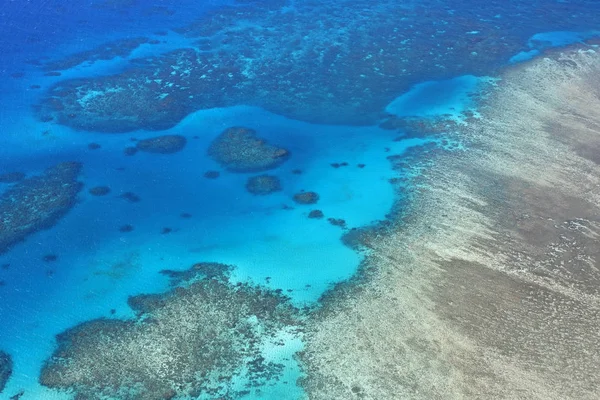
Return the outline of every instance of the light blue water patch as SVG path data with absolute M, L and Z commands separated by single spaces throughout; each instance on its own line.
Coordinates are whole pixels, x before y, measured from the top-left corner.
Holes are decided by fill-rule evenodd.
M 525 51 L 520 52 L 514 56 L 508 61 L 511 63 L 515 63 L 527 61 L 532 59 L 536 56 L 540 54 L 540 51 L 536 49 L 533 50 Z
M 367 225 L 383 218 L 393 205 L 394 193 L 388 181 L 394 175 L 386 156 L 403 153 L 407 147 L 422 144 L 421 140 L 393 141 L 395 134 L 373 127 L 320 126 L 291 120 L 250 106 L 202 111 L 190 115 L 168 132 L 136 132 L 128 134 L 103 134 L 78 132 L 53 124 L 49 135 L 40 135 L 49 125 L 32 120 L 27 108 L 13 105 L 0 118 L 12 145 L 2 151 L 7 169 L 15 168 L 34 174 L 59 161 L 79 160 L 84 163 L 81 179 L 86 185 L 75 208 L 52 229 L 39 232 L 0 257 L 1 263 L 10 263 L 12 267 L 0 273 L 7 286 L 1 287 L 0 324 L 3 328 L 0 347 L 13 354 L 16 370 L 5 391 L 11 393 L 27 389 L 21 400 L 62 398 L 36 383 L 42 363 L 54 349 L 54 336 L 77 323 L 100 317 L 127 318 L 133 316 L 126 304 L 129 295 L 160 292 L 167 289 L 167 279 L 158 272 L 163 269 L 183 270 L 200 261 L 216 261 L 235 265 L 234 281 L 251 281 L 282 290 L 298 305 L 312 303 L 332 284 L 353 274 L 363 256 L 343 245 L 340 239 L 344 230 L 327 222 L 328 217 L 344 219 L 349 228 Z M 269 172 L 281 178 L 283 191 L 267 196 L 255 196 L 245 191 L 246 179 L 255 174 L 237 174 L 224 171 L 206 155 L 210 142 L 226 128 L 235 125 L 247 126 L 257 130 L 260 137 L 290 150 L 292 155 L 286 163 Z M 133 144 L 131 138 L 151 137 L 167 133 L 186 135 L 189 144 L 180 153 L 168 155 L 139 153 L 132 157 L 123 155 L 123 149 Z M 269 388 L 268 393 L 282 394 L 297 390 L 289 381 L 300 373 L 292 355 L 298 348 L 297 341 L 290 341 L 280 350 L 264 350 L 274 358 L 285 358 L 285 386 Z M 320 201 L 312 206 L 294 204 L 292 196 L 302 190 L 317 191 Z M 113 192 L 103 197 L 93 197 L 86 190 L 97 185 L 108 185 Z M 135 192 L 142 200 L 138 203 L 130 203 L 119 197 L 122 192 Z M 203 178 L 206 170 L 220 170 L 222 175 L 216 180 Z M 327 218 L 309 219 L 308 214 L 313 209 L 321 209 Z M 52 253 L 59 255 L 56 262 L 44 263 L 43 256 Z M 89 142 L 99 142 L 103 148 L 93 151 L 86 149 Z M 119 226 L 132 224 L 133 232 L 119 232 Z M 346 167 L 332 168 L 331 163 L 348 163 Z M 193 218 L 182 218 L 181 213 L 189 213 Z M 166 227 L 173 230 L 167 234 L 160 233 Z
M 568 31 L 556 31 L 539 33 L 532 36 L 528 41 L 528 47 L 531 49 L 523 51 L 510 58 L 509 63 L 515 63 L 527 61 L 540 54 L 541 51 L 548 48 L 568 46 L 569 45 L 582 42 L 586 40 L 600 35 L 600 31 L 593 30 L 595 31 L 580 32 Z
M 387 106 L 385 110 L 390 114 L 400 117 L 434 117 L 446 115 L 454 118 L 460 120 L 463 112 L 473 109 L 475 105 L 472 99 L 473 95 L 478 92 L 482 83 L 491 81 L 489 77 L 478 77 L 471 75 L 464 75 L 452 79 L 436 81 L 429 81 L 418 84 L 414 86 L 407 92 L 398 97 Z

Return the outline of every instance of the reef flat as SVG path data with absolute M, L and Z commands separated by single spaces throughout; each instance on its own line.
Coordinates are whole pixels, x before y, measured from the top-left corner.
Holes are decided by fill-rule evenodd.
M 247 283 L 232 284 L 229 280 L 231 267 L 216 263 L 198 263 L 186 271 L 162 271 L 171 278 L 172 289 L 164 293 L 139 295 L 129 298 L 128 304 L 136 313 L 136 319 L 98 319 L 82 323 L 58 335 L 58 347 L 45 364 L 40 376 L 40 382 L 45 386 L 75 392 L 76 398 L 97 399 L 111 398 L 128 399 L 171 399 L 184 397 L 233 399 L 251 392 L 254 387 L 278 379 L 283 366 L 266 359 L 262 351 L 265 344 L 274 340 L 279 330 L 297 325 L 297 311 L 282 294 Z
M 560 3 L 545 4 L 542 12 L 536 3 L 520 3 L 507 9 L 506 1 L 489 1 L 484 8 L 473 8 L 469 1 L 459 0 L 443 2 L 432 0 L 399 4 L 395 1 L 348 0 L 325 2 L 308 1 L 240 2 L 203 15 L 194 22 L 174 29 L 190 41 L 189 45 L 164 54 L 131 60 L 126 71 L 107 76 L 61 80 L 52 86 L 38 106 L 38 116 L 41 121 L 52 121 L 77 129 L 108 132 L 124 132 L 139 129 L 159 130 L 173 127 L 192 111 L 243 104 L 260 107 L 290 118 L 319 124 L 368 125 L 376 123 L 385 116 L 385 105 L 416 83 L 470 74 L 487 76 L 523 48 L 523 39 L 548 26 L 559 26 L 565 29 L 596 26 L 596 18 L 588 11 L 594 3 L 581 1 L 569 5 L 568 14 Z M 91 61 L 128 53 L 146 39 L 134 38 L 122 43 L 110 43 L 93 51 Z M 57 69 L 91 57 L 87 52 L 50 65 Z
M 77 178 L 82 167 L 80 163 L 74 162 L 64 162 L 47 169 L 42 175 L 21 180 L 6 190 L 0 198 L 0 254 L 5 253 L 15 244 L 23 240 L 29 235 L 43 229 L 49 229 L 76 204 L 76 198 L 83 185 Z
M 395 166 L 407 172 L 420 168 L 422 173 L 408 194 L 412 202 L 409 210 L 397 213 L 391 225 L 364 234 L 360 243 L 372 250 L 354 280 L 340 284 L 324 296 L 322 308 L 317 311 L 306 330 L 304 351 L 300 356 L 306 375 L 302 383 L 310 399 L 433 399 L 437 398 L 502 399 L 597 399 L 600 392 L 600 217 L 600 53 L 580 48 L 572 48 L 505 70 L 496 86 L 490 88 L 480 107 L 481 118 L 462 125 L 446 125 L 449 135 L 467 146 L 469 151 L 431 151 L 434 161 L 406 162 Z M 397 182 L 398 191 L 409 187 Z
M 1 394 L 12 374 L 13 364 L 12 359 L 9 354 L 5 353 L 6 352 L 0 350 L 0 392 Z

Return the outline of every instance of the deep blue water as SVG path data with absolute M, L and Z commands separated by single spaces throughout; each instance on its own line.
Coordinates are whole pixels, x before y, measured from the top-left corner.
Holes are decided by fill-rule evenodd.
M 169 291 L 167 279 L 160 270 L 186 270 L 196 262 L 211 261 L 234 266 L 230 282 L 252 282 L 286 294 L 295 307 L 313 306 L 330 286 L 353 275 L 365 254 L 343 244 L 342 234 L 386 219 L 398 197 L 388 180 L 398 177 L 387 158 L 412 148 L 442 141 L 443 137 L 384 129 L 378 125 L 391 117 L 433 117 L 450 114 L 459 122 L 477 106 L 472 96 L 503 67 L 532 58 L 555 46 L 582 43 L 600 31 L 596 2 L 510 1 L 479 3 L 463 1 L 384 2 L 338 1 L 312 3 L 300 1 L 196 1 L 158 2 L 106 0 L 66 4 L 58 1 L 5 1 L 0 2 L 0 173 L 23 172 L 26 178 L 15 183 L 0 183 L 0 216 L 14 222 L 0 224 L 0 246 L 27 222 L 15 222 L 15 207 L 5 193 L 28 185 L 46 169 L 66 161 L 80 162 L 82 189 L 50 224 L 30 230 L 23 240 L 0 248 L 0 349 L 13 357 L 12 374 L 0 396 L 3 400 L 23 392 L 21 399 L 72 399 L 73 392 L 50 389 L 38 383 L 41 368 L 56 348 L 56 335 L 83 322 L 99 318 L 126 319 L 135 317 L 126 300 L 132 295 Z M 264 172 L 231 172 L 208 155 L 208 147 L 225 129 L 235 126 L 252 128 L 263 141 L 289 151 L 286 161 Z M 301 337 L 281 333 L 283 345 L 262 347 L 264 357 L 282 365 L 281 374 L 262 388 L 253 387 L 243 398 L 300 399 L 303 391 L 294 383 L 301 373 L 292 355 L 302 347 Z M 180 152 L 167 154 L 139 152 L 129 156 L 123 152 L 141 140 L 163 135 L 183 135 L 188 142 Z M 282 190 L 261 197 L 246 190 L 248 178 L 264 173 L 278 177 Z M 319 201 L 312 205 L 296 204 L 293 196 L 304 191 L 318 192 Z M 93 103 L 116 87 L 124 99 Z M 88 191 L 101 185 L 111 188 L 106 196 L 95 196 Z M 244 384 L 244 373 L 231 379 L 231 388 Z M 325 218 L 309 218 L 309 212 L 319 209 Z M 41 213 L 33 201 L 25 214 Z M 206 171 L 219 171 L 217 179 L 205 178 Z M 48 195 L 61 199 L 64 193 L 58 188 Z M 126 193 L 133 193 L 140 201 L 127 201 Z M 458 144 L 448 151 L 469 151 Z M 202 394 L 201 398 L 218 398 L 221 394 Z M 137 45 L 122 40 L 142 38 Z M 401 16 L 397 23 L 380 23 Z

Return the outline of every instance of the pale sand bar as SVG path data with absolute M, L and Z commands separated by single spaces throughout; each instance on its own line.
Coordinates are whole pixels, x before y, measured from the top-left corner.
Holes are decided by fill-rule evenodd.
M 418 188 L 412 194 L 412 206 L 397 222 L 395 228 L 369 237 L 366 244 L 373 250 L 361 272 L 352 282 L 341 284 L 324 298 L 324 305 L 306 329 L 306 348 L 300 357 L 308 377 L 302 382 L 311 399 L 600 399 L 600 54 L 582 47 L 557 52 L 508 69 L 483 102 L 480 119 L 454 129 L 456 137 L 470 149 L 465 152 L 439 152 L 427 166 Z

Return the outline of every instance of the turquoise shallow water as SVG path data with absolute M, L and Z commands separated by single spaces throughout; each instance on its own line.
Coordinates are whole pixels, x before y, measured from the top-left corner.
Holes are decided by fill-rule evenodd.
M 0 173 L 21 171 L 31 177 L 62 161 L 79 161 L 83 166 L 79 179 L 84 185 L 72 209 L 49 229 L 36 231 L 0 255 L 0 349 L 13 357 L 13 372 L 0 398 L 22 393 L 21 399 L 69 399 L 73 395 L 45 388 L 37 382 L 41 367 L 56 348 L 56 335 L 80 323 L 102 317 L 126 319 L 135 317 L 126 300 L 132 295 L 168 291 L 168 279 L 159 273 L 162 269 L 185 270 L 196 262 L 209 261 L 234 265 L 231 283 L 252 282 L 286 294 L 296 307 L 315 306 L 320 296 L 336 283 L 353 276 L 365 254 L 347 247 L 341 240 L 343 233 L 383 221 L 400 195 L 393 192 L 389 179 L 398 178 L 388 159 L 420 146 L 443 143 L 443 136 L 411 135 L 377 126 L 387 118 L 455 116 L 459 120 L 475 108 L 479 83 L 492 79 L 494 70 L 512 62 L 523 61 L 549 48 L 592 38 L 592 20 L 574 22 L 554 16 L 526 27 L 505 22 L 509 18 L 493 16 L 513 32 L 505 50 L 497 50 L 502 40 L 477 47 L 488 20 L 475 14 L 468 3 L 457 2 L 444 18 L 463 13 L 466 19 L 450 31 L 457 41 L 470 40 L 464 54 L 446 56 L 443 67 L 431 71 L 412 65 L 410 72 L 395 66 L 423 56 L 420 46 L 441 41 L 438 37 L 414 46 L 413 53 L 376 42 L 359 57 L 351 51 L 331 56 L 328 51 L 340 47 L 335 29 L 324 30 L 325 47 L 301 29 L 303 51 L 313 51 L 314 71 L 290 64 L 255 66 L 277 52 L 291 51 L 289 60 L 300 59 L 300 50 L 267 47 L 277 25 L 260 27 L 268 14 L 283 15 L 279 23 L 301 8 L 301 2 L 270 2 L 256 6 L 235 4 L 249 13 L 238 20 L 229 8 L 220 18 L 222 3 L 159 5 L 111 2 L 92 3 L 97 7 L 66 11 L 51 3 L 19 11 L 7 9 L 8 20 L 1 23 L 6 43 L 0 99 Z M 196 63 L 182 69 L 187 59 L 168 66 L 168 75 L 146 76 L 148 82 L 174 76 L 195 85 L 189 96 L 208 95 L 210 106 L 186 109 L 183 117 L 159 128 L 124 129 L 125 133 L 104 133 L 99 129 L 79 130 L 67 120 L 43 121 L 36 107 L 44 100 L 48 90 L 81 78 L 81 86 L 98 84 L 94 92 L 103 93 L 102 77 L 125 75 L 142 61 L 149 64 L 180 48 L 194 48 L 197 54 L 226 51 L 244 60 L 243 75 L 271 95 L 232 90 L 246 81 L 207 88 L 184 78 L 195 73 Z M 250 194 L 245 188 L 247 179 L 258 174 L 228 172 L 206 154 L 211 142 L 228 127 L 243 126 L 256 130 L 259 138 L 290 151 L 290 159 L 266 173 L 279 177 L 282 189 L 265 197 Z M 292 355 L 302 347 L 301 336 L 281 329 L 276 338 L 261 345 L 262 356 L 284 365 L 279 380 L 242 398 L 299 399 L 303 394 L 295 381 L 302 374 Z M 183 135 L 188 141 L 182 151 L 172 154 L 139 153 L 128 157 L 122 152 L 137 140 L 166 134 Z M 101 44 L 142 35 L 149 41 L 115 56 L 113 44 L 101 60 L 91 59 Z M 438 10 L 431 3 L 407 7 L 407 17 L 426 28 L 430 18 L 422 9 Z M 49 77 L 44 64 L 80 53 L 78 61 Z M 229 47 L 239 31 L 253 33 L 252 51 Z M 319 201 L 312 205 L 295 204 L 292 196 L 304 190 L 319 193 Z M 221 25 L 180 28 L 203 15 L 216 15 Z M 397 55 L 366 71 L 358 62 L 377 58 L 377 51 Z M 205 68 L 225 69 L 221 77 L 237 77 L 237 70 L 225 62 Z M 209 37 L 219 39 L 222 47 L 206 50 L 198 43 Z M 88 189 L 107 185 L 111 192 L 103 197 L 92 196 Z M 336 60 L 348 57 L 351 67 L 331 72 Z M 174 94 L 151 92 L 149 106 Z M 376 79 L 391 70 L 390 82 L 401 81 L 395 88 Z M 317 26 L 287 27 L 290 38 L 301 28 L 315 33 Z M 128 103 L 145 101 L 147 95 L 131 92 Z M 119 196 L 130 191 L 139 197 L 140 202 L 129 202 Z M 467 57 L 483 54 L 489 49 L 489 60 L 465 61 Z M 310 211 L 318 209 L 326 216 L 321 219 L 308 218 Z M 244 376 L 235 376 L 231 387 L 243 387 Z M 218 179 L 206 179 L 205 172 L 220 171 Z M 335 226 L 327 218 L 343 219 L 346 226 Z M 371 19 L 381 18 L 383 11 L 373 7 Z M 180 97 L 173 110 L 189 107 Z M 406 44 L 414 40 L 409 36 L 393 39 Z M 356 11 L 361 7 L 360 1 L 345 8 Z M 371 36 L 384 38 L 383 26 Z M 0 194 L 11 188 L 11 184 L 0 184 Z M 89 150 L 89 143 L 100 143 L 101 149 Z M 119 229 L 127 224 L 134 228 L 126 233 Z M 219 91 L 231 94 L 231 98 L 221 99 Z M 432 61 L 427 68 L 440 66 Z M 53 254 L 56 260 L 43 260 Z
M 112 192 L 104 197 L 95 197 L 83 191 L 76 207 L 50 230 L 41 231 L 2 257 L 11 267 L 3 272 L 5 300 L 2 305 L 3 347 L 15 356 L 15 374 L 7 390 L 28 387 L 29 399 L 48 394 L 32 381 L 53 346 L 53 337 L 70 326 L 91 319 L 110 316 L 110 309 L 116 310 L 114 317 L 132 317 L 131 310 L 125 305 L 129 295 L 165 291 L 167 280 L 157 272 L 164 268 L 185 270 L 196 261 L 216 261 L 235 265 L 234 280 L 250 280 L 277 289 L 282 289 L 299 305 L 312 304 L 333 283 L 351 277 L 362 257 L 340 241 L 343 230 L 324 219 L 317 220 L 306 217 L 311 209 L 319 208 L 328 217 L 343 218 L 349 228 L 366 226 L 384 218 L 391 208 L 394 196 L 388 181 L 394 175 L 386 156 L 400 154 L 407 148 L 425 143 L 425 139 L 392 140 L 397 134 L 375 127 L 322 126 L 295 121 L 256 108 L 240 107 L 202 111 L 190 115 L 169 132 L 191 138 L 184 150 L 176 154 L 138 154 L 128 158 L 121 153 L 133 136 L 140 137 L 154 134 L 146 132 L 109 136 L 91 133 L 74 135 L 68 128 L 55 127 L 39 151 L 54 162 L 75 156 L 86 160 L 82 175 L 86 189 L 100 185 L 108 185 Z M 271 172 L 281 178 L 283 191 L 262 198 L 247 193 L 244 187 L 248 174 L 222 172 L 216 180 L 203 178 L 204 171 L 218 169 L 218 165 L 206 156 L 206 147 L 223 128 L 233 125 L 257 127 L 263 137 L 290 150 L 292 155 L 289 161 Z M 321 200 L 314 206 L 293 204 L 292 195 L 303 189 L 317 191 Z M 118 196 L 125 192 L 135 192 L 142 200 L 138 203 L 129 203 Z M 101 150 L 86 150 L 87 143 L 102 142 Z M 55 262 L 46 263 L 41 260 L 50 253 L 59 255 Z M 132 224 L 133 232 L 119 232 L 119 226 Z M 331 163 L 347 162 L 347 167 L 333 168 Z M 32 133 L 43 128 L 32 121 Z M 40 161 L 37 157 L 28 170 L 33 171 Z M 168 234 L 160 233 L 165 226 L 174 230 Z M 190 213 L 192 218 L 181 218 L 181 213 Z

